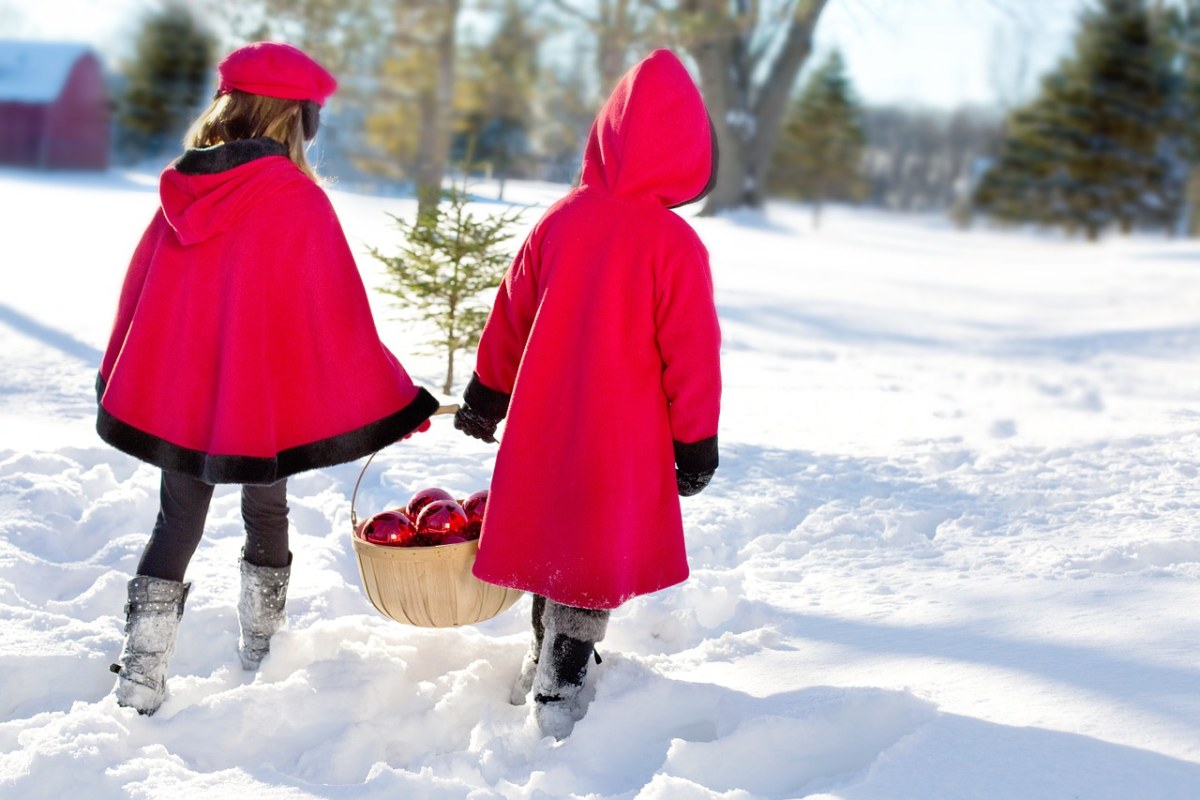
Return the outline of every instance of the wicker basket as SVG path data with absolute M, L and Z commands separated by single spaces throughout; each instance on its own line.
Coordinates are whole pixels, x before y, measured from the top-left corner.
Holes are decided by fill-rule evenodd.
M 484 621 L 511 607 L 522 595 L 521 591 L 483 582 L 474 577 L 471 570 L 478 550 L 478 540 L 430 547 L 393 547 L 367 542 L 356 535 L 358 524 L 355 503 L 359 484 L 374 455 L 363 465 L 351 499 L 351 538 L 365 592 L 377 611 L 396 621 L 422 627 L 452 627 Z
M 376 610 L 396 621 L 423 627 L 453 627 L 485 621 L 512 606 L 523 595 L 521 591 L 486 583 L 474 577 L 471 571 L 478 547 L 478 541 L 427 547 L 392 547 L 371 543 L 354 536 L 352 540 L 364 589 Z

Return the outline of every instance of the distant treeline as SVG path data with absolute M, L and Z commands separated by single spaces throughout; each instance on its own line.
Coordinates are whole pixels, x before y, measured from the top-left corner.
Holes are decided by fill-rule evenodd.
M 1051 225 L 1095 239 L 1105 230 L 1162 229 L 1200 234 L 1200 0 L 1096 0 L 1081 11 L 1073 50 L 1043 79 L 1036 97 L 1003 117 L 982 112 L 863 107 L 836 51 L 795 86 L 811 52 L 813 30 L 829 0 L 786 0 L 780 4 L 679 2 L 640 0 L 593 4 L 560 0 L 304 0 L 164 0 L 145 16 L 132 60 L 121 66 L 120 125 L 129 151 L 169 149 L 209 93 L 214 57 L 244 41 L 269 38 L 294 42 L 313 53 L 337 74 L 342 86 L 328 106 L 319 149 L 324 170 L 343 180 L 407 185 L 426 204 L 437 201 L 447 169 L 467 161 L 496 178 L 573 179 L 590 121 L 619 75 L 654 46 L 671 46 L 688 60 L 707 99 L 721 151 L 721 173 L 703 213 L 761 204 L 769 194 L 812 202 L 816 220 L 825 201 L 863 203 L 904 211 L 952 210 L 964 224 L 978 217 L 1009 224 Z M 778 46 L 756 47 L 766 36 Z

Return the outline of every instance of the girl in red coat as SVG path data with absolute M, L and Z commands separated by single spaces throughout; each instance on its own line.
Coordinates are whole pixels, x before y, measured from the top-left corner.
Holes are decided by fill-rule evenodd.
M 532 592 L 534 641 L 512 695 L 518 705 L 532 687 L 538 724 L 544 732 L 562 739 L 584 712 L 579 694 L 594 646 L 604 635 L 610 610 L 629 599 L 679 583 L 688 576 L 679 499 L 704 489 L 718 464 L 717 431 L 720 398 L 719 329 L 706 250 L 691 227 L 670 209 L 704 197 L 716 178 L 715 138 L 701 96 L 682 64 L 669 51 L 659 49 L 624 75 L 593 124 L 583 162 L 581 185 L 551 207 L 532 230 L 503 281 L 479 345 L 475 375 L 466 390 L 455 427 L 490 442 L 500 420 L 508 417 L 497 459 L 474 573 L 482 580 Z
M 122 288 L 113 332 L 98 375 L 98 433 L 111 445 L 162 469 L 160 512 L 128 591 L 126 639 L 117 672 L 117 703 L 151 715 L 166 697 L 166 673 L 188 589 L 183 576 L 201 537 L 215 483 L 241 484 L 246 538 L 241 560 L 240 653 L 244 668 L 254 670 L 269 650 L 269 639 L 282 624 L 290 566 L 286 480 L 291 474 L 357 459 L 428 425 L 437 399 L 415 384 L 378 337 L 365 291 L 340 224 L 305 157 L 306 147 L 316 134 L 320 106 L 337 86 L 332 76 L 300 50 L 280 43 L 258 43 L 237 50 L 220 62 L 218 96 L 187 133 L 185 153 L 160 176 L 161 206 L 135 251 Z

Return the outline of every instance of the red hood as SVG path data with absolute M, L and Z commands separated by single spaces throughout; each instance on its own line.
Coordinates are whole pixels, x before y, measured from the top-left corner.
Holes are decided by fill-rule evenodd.
M 165 217 L 183 245 L 192 245 L 215 237 L 225 232 L 241 217 L 248 206 L 262 201 L 265 195 L 280 188 L 280 178 L 291 173 L 302 175 L 286 157 L 275 156 L 260 158 L 224 171 L 206 174 L 189 174 L 172 167 L 164 171 L 160 178 L 160 200 Z
M 683 65 L 673 53 L 661 48 L 653 52 L 624 75 L 599 113 L 591 129 L 583 161 L 582 184 L 591 187 L 602 187 L 615 196 L 649 195 L 671 208 L 695 200 L 705 192 L 714 171 L 714 159 L 712 129 L 701 95 Z

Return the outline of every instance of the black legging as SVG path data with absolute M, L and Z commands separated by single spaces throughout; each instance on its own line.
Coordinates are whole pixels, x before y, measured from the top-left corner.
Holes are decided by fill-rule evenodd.
M 137 569 L 137 574 L 182 582 L 187 568 L 202 537 L 209 506 L 215 487 L 192 477 L 163 470 L 160 494 L 160 511 Z M 243 485 L 242 490 L 242 514 L 246 530 L 245 557 L 251 564 L 268 567 L 282 567 L 288 565 L 288 514 L 285 479 L 270 485 Z

